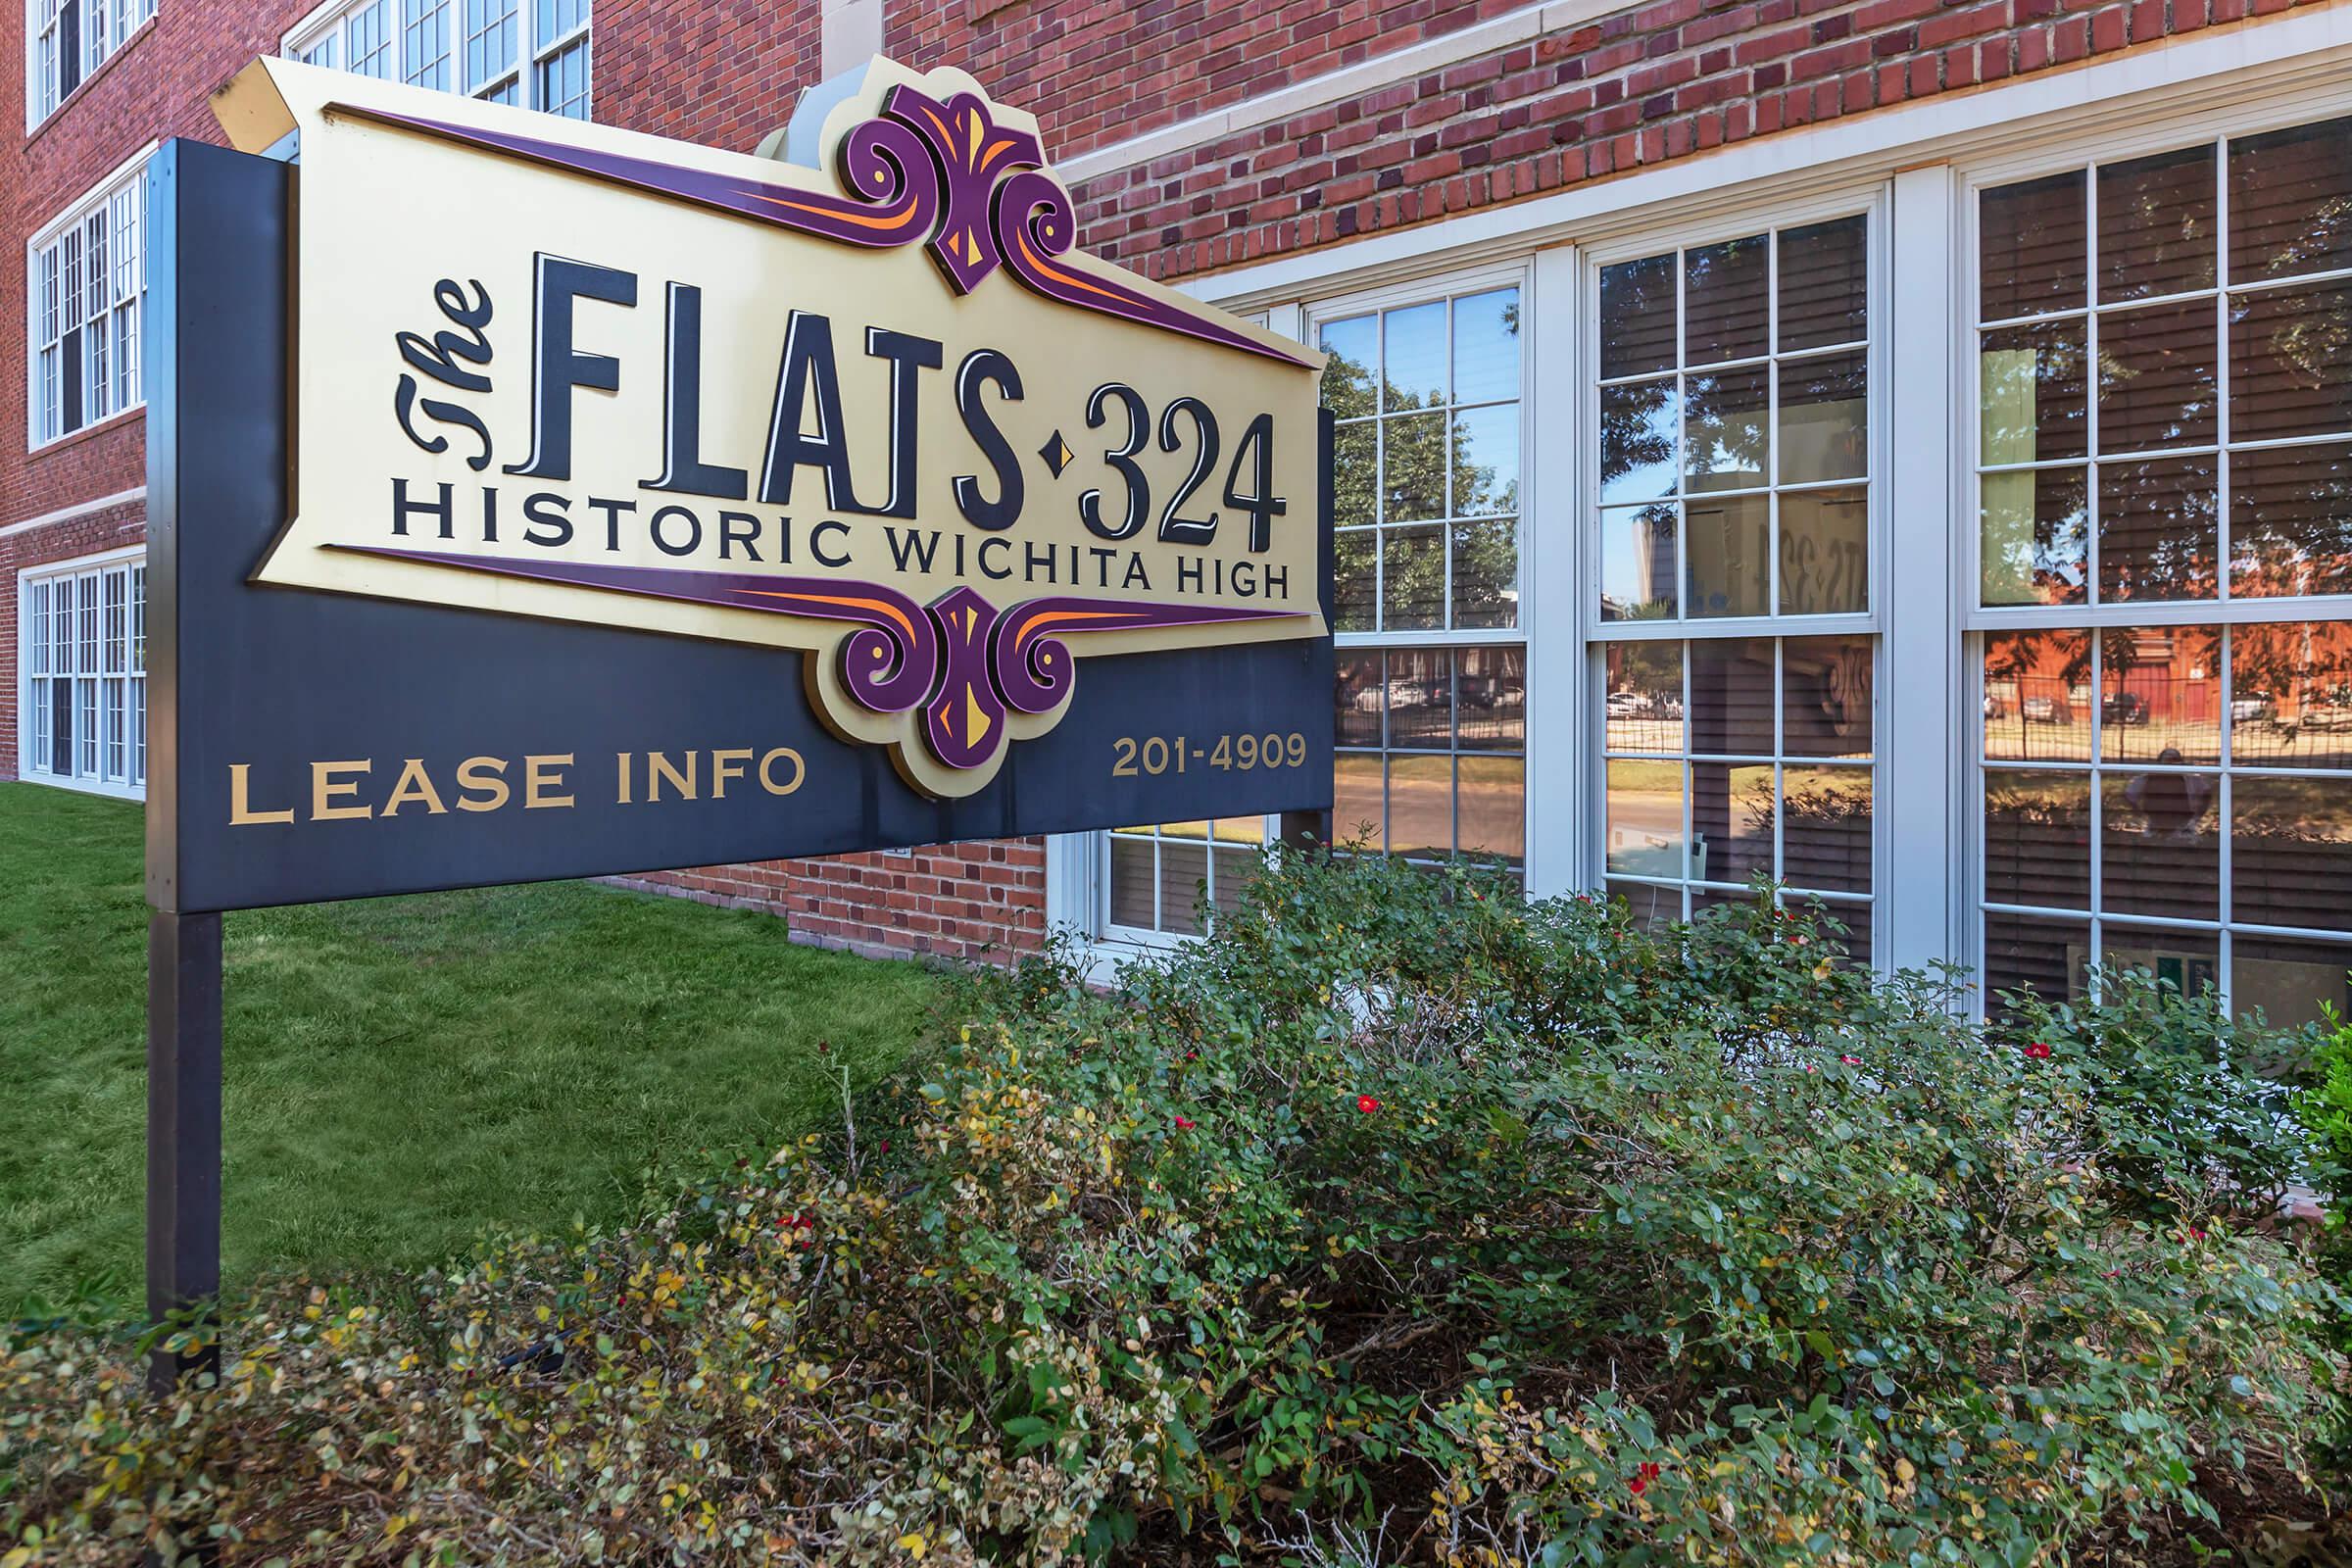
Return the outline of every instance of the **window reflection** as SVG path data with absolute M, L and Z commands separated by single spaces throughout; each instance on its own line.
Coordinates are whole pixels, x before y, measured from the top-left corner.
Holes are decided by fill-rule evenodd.
M 1526 659 L 1524 646 L 1343 650 L 1337 662 L 1338 745 L 1334 832 L 1344 842 L 1361 835 L 1365 847 L 1427 861 L 1466 855 L 1500 857 L 1514 865 L 1524 862 L 1526 804 L 1525 766 Z
M 1337 538 L 1335 629 L 1344 632 L 1504 628 L 1518 624 L 1518 517 L 1522 471 L 1518 290 L 1507 287 L 1322 321 L 1317 339 L 1328 356 L 1323 400 L 1336 416 L 1334 496 Z
M 2185 990 L 2226 986 L 2230 1006 L 2294 1022 L 2314 1017 L 2319 1001 L 2342 996 L 2343 969 L 2352 963 L 2352 793 L 2342 782 L 2352 763 L 2352 622 L 2311 621 L 2244 626 L 2155 626 L 2056 629 L 1986 636 L 1984 650 L 1982 886 L 1986 984 L 2057 980 L 2056 954 L 2030 951 L 2034 942 L 2065 942 L 2074 995 L 2087 958 L 2143 968 Z
M 1856 636 L 1613 642 L 1603 652 L 1605 868 L 1611 877 L 1673 884 L 1681 891 L 1642 900 L 1651 906 L 1698 909 L 1742 893 L 1747 880 L 1759 874 L 1786 883 L 1792 901 L 1819 895 L 1852 898 L 1833 910 L 1854 933 L 1845 944 L 1852 961 L 1867 962 L 1874 874 L 1874 638 Z
M 2330 274 L 2352 266 L 2352 122 L 2342 120 L 2110 162 L 2078 172 L 1988 189 L 1979 199 L 1982 603 L 1992 606 L 2215 599 L 2221 595 L 2221 538 L 2231 539 L 2230 593 L 2251 597 L 2352 592 L 2352 510 L 2345 497 L 2352 432 L 2352 279 Z M 2096 250 L 2096 301 L 2083 299 L 2083 269 Z M 2101 461 L 2087 473 L 2070 466 L 2086 456 Z M 2034 479 L 2014 470 L 2026 464 L 2046 466 Z M 2095 247 L 2083 209 L 2095 209 Z
M 1871 437 L 1868 356 L 1857 347 L 1867 328 L 1867 219 L 1857 216 L 1786 230 L 1743 236 L 1601 268 L 1599 293 L 1600 385 L 1595 389 L 1601 619 L 1749 617 L 1867 611 L 1869 604 L 1868 478 Z M 1775 599 L 1776 561 L 1790 574 Z

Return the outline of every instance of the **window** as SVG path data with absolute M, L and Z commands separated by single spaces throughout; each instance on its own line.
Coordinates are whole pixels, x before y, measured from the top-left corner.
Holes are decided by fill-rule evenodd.
M 28 126 L 46 119 L 142 24 L 156 14 L 156 0 L 32 0 L 29 17 L 34 38 Z
M 1366 847 L 1428 863 L 1462 856 L 1498 857 L 1523 870 L 1525 854 L 1526 659 L 1524 646 L 1343 649 L 1336 660 L 1338 696 L 1334 836 L 1345 843 L 1362 833 Z
M 1757 874 L 1787 885 L 1790 899 L 1822 899 L 1848 928 L 1852 957 L 1868 963 L 1873 939 L 1876 626 L 1872 586 L 1873 449 L 1869 218 L 1852 215 L 1603 262 L 1593 269 L 1593 512 L 1598 537 L 1586 613 L 1594 630 L 1602 806 L 1600 866 L 1608 888 L 1646 921 L 1686 919 L 1717 904 L 1748 900 Z
M 1238 906 L 1241 889 L 1266 839 L 1267 817 L 1250 816 L 1114 831 L 1108 838 L 1108 935 L 1129 940 L 1155 935 L 1188 936 L 1202 934 L 1202 915 Z
M 2072 996 L 2091 961 L 2146 967 L 2187 991 L 2213 986 L 2237 1011 L 2260 1005 L 2275 1021 L 2316 1018 L 2321 1001 L 2351 1010 L 2352 808 L 2352 119 L 2193 144 L 1992 186 L 1978 193 L 1977 628 L 1984 984 Z
M 1523 353 L 1519 269 L 1446 288 L 1444 284 L 1315 310 L 1309 336 L 1330 355 L 1323 397 L 1335 414 L 1336 836 L 1428 864 L 1463 856 L 1499 858 L 1523 872 L 1526 853 L 1526 666 L 1519 534 L 1522 488 Z M 1211 912 L 1238 901 L 1240 879 L 1277 821 L 1255 817 L 1130 829 L 1108 835 L 1102 906 L 1104 931 L 1120 941 L 1199 933 L 1194 897 L 1204 893 Z
M 537 18 L 533 51 L 536 106 L 557 114 L 582 120 L 589 118 L 589 0 L 538 0 L 534 10 Z
M 452 87 L 450 65 L 450 0 L 401 0 L 401 79 L 410 84 L 447 91 Z
M 1523 283 L 1516 278 L 1420 290 L 1358 307 L 1332 306 L 1317 314 L 1315 341 L 1328 355 L 1323 399 L 1335 416 L 1335 632 L 1337 643 L 1334 836 L 1424 863 L 1464 856 L 1494 857 L 1525 868 L 1527 671 L 1522 606 Z
M 128 795 L 144 788 L 146 768 L 146 672 L 145 575 L 143 557 L 27 570 L 20 580 L 20 665 L 25 675 L 23 747 L 26 776 Z
M 361 0 L 314 19 L 288 36 L 283 53 L 302 62 L 477 97 L 492 102 L 536 108 L 580 119 L 588 118 L 590 0 Z
M 1645 921 L 1684 919 L 1715 905 L 1751 900 L 1750 878 L 1762 874 L 1787 886 L 1790 900 L 1824 902 L 1849 931 L 1846 943 L 1856 962 L 1870 961 L 1873 874 L 1873 638 L 1858 635 L 1618 641 L 1604 648 L 1605 867 L 1608 888 Z
M 36 447 L 140 404 L 139 315 L 146 283 L 142 238 L 145 187 L 144 161 L 40 232 L 30 248 L 28 262 L 31 326 L 29 437 Z
M 1519 624 L 1518 514 L 1521 430 L 1520 289 L 1512 286 L 1325 320 L 1318 344 L 1329 356 L 1323 399 L 1338 419 L 1335 502 L 1336 549 L 1335 632 L 1356 633 L 1513 628 Z

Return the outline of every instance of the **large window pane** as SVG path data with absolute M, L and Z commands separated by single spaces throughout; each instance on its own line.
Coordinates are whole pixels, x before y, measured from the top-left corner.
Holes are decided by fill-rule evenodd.
M 1803 353 L 1857 341 L 1868 323 L 1866 219 L 1855 217 L 1789 230 L 1738 237 L 1601 268 L 1599 297 L 1602 384 L 1595 388 L 1601 619 L 1752 617 L 1868 611 L 1871 393 L 1866 352 Z M 1776 596 L 1775 563 L 1787 573 Z
M 2352 593 L 2352 442 L 2322 443 L 2237 452 L 2231 456 L 2231 593 L 2251 597 Z
M 2098 177 L 2098 242 L 2101 303 L 2184 293 L 2213 287 L 2215 276 L 2217 189 L 2214 147 L 2204 145 L 2101 167 Z
M 1322 398 L 1337 417 L 1334 483 L 1338 545 L 1335 629 L 1345 633 L 1505 628 L 1518 624 L 1520 499 L 1523 473 L 1519 290 L 1508 286 L 1322 321 L 1317 336 L 1328 356 Z
M 1858 216 L 1781 232 L 1780 242 L 1779 290 L 1779 347 L 1783 353 L 1864 340 L 1867 324 L 1867 221 Z
M 2099 468 L 2097 556 L 2099 595 L 2102 601 L 2210 599 L 2218 592 L 2218 461 L 2212 455 L 2103 464 Z
M 2101 464 L 2087 481 L 1984 474 L 1981 603 L 1992 606 L 2219 598 L 2222 540 L 2230 540 L 2230 595 L 2276 597 L 2352 591 L 2344 469 L 2352 424 L 2352 281 L 2325 274 L 2352 261 L 2352 162 L 2339 122 L 2222 142 L 2211 140 L 1981 192 L 1978 219 L 1984 319 L 2035 318 L 1982 332 L 1979 458 L 1986 469 L 2073 463 L 2093 427 L 2099 457 L 2179 452 L 2179 457 Z M 2084 315 L 2081 272 L 2096 251 L 2098 308 Z M 2085 177 L 2095 183 L 2096 245 L 2079 213 Z
M 1985 191 L 1980 205 L 1980 254 L 1981 319 L 1998 320 L 2082 307 L 2084 303 L 2085 209 L 2083 174 L 2074 172 Z
M 2000 634 L 1984 638 L 1982 896 L 1987 905 L 2088 910 L 2087 951 L 2108 964 L 2139 966 L 2183 989 L 2226 988 L 2230 1006 L 2299 1021 L 2339 989 L 2332 959 L 2352 944 L 2352 622 L 2307 621 L 2264 625 L 2099 627 Z M 2002 956 L 1997 909 L 1986 909 L 1986 964 L 2023 960 L 2014 943 Z M 2018 761 L 2064 761 L 2065 767 L 2019 767 Z
M 2240 282 L 2352 268 L 2352 119 L 2341 119 L 2232 140 L 2230 149 L 2230 271 Z
M 1367 826 L 1366 847 L 1434 861 L 1457 855 L 1502 857 L 1517 865 L 1525 856 L 1526 654 L 1519 645 L 1488 647 L 1429 647 L 1341 651 L 1338 659 L 1335 835 L 1346 841 Z
M 1611 644 L 1604 651 L 1606 871 L 1612 876 L 1672 880 L 1690 885 L 1694 907 L 1710 906 L 1755 875 L 1776 878 L 1797 899 L 1813 894 L 1857 896 L 1835 912 L 1853 928 L 1848 956 L 1868 962 L 1874 884 L 1873 638 L 1851 637 L 1705 639 Z
M 1984 776 L 1984 899 L 1993 904 L 2088 909 L 2090 901 L 2091 776 L 2066 770 L 1988 770 Z

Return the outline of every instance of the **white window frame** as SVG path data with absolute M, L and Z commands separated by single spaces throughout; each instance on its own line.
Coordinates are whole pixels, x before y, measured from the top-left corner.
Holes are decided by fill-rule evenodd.
M 2021 765 L 1983 760 L 1984 652 L 1988 636 L 2004 631 L 2082 630 L 2092 649 L 2092 736 L 2097 730 L 2102 632 L 2131 627 L 2226 627 L 2352 619 L 2352 595 L 2243 597 L 2230 594 L 2230 518 L 2226 488 L 2217 509 L 2217 597 L 2208 600 L 2086 602 L 2095 595 L 2096 464 L 2096 368 L 2086 355 L 2086 514 L 2092 580 L 2085 604 L 1986 606 L 1982 603 L 1983 536 L 1977 507 L 1982 435 L 1978 364 L 1982 193 L 1990 188 L 2079 170 L 2086 172 L 2085 312 L 2097 314 L 2096 179 L 2098 166 L 2209 144 L 2217 148 L 2216 258 L 2226 270 L 2229 236 L 2227 141 L 2352 115 L 2352 89 L 2266 96 L 2256 82 L 2224 106 L 2151 119 L 2091 137 L 2034 137 L 2020 151 L 1969 162 L 1955 178 L 1957 262 L 1949 308 L 1950 352 L 1958 377 L 1950 515 L 1953 534 L 1957 677 L 1964 696 L 1959 753 L 1964 960 L 1981 973 L 1986 957 L 1984 774 Z M 2221 918 L 2231 903 L 2231 779 L 2288 772 L 2292 777 L 2328 777 L 2324 772 L 2236 763 L 2230 756 L 2231 722 L 2220 722 L 2221 754 L 2212 770 L 2224 825 L 2217 848 L 2215 919 L 2138 915 L 2048 908 L 2039 917 L 2081 921 L 2087 942 L 2098 949 L 2110 928 L 2159 941 L 2170 931 L 2213 938 L 2217 986 L 2222 1006 L 2234 1008 L 2234 940 L 2242 928 L 2256 938 L 2339 944 L 2352 963 L 2346 933 Z M 2095 739 L 2089 760 L 2057 769 L 2089 780 L 2092 816 L 2088 860 L 2094 889 L 2099 883 L 2103 847 L 2098 826 L 2106 781 L 2132 764 L 2099 757 Z M 2217 452 L 2228 452 L 2230 380 L 2229 286 L 2216 284 L 2224 315 L 2216 337 Z M 2226 650 L 2215 677 L 2224 718 L 2234 692 Z M 2320 272 L 2291 281 L 2342 280 L 2344 272 Z M 1975 1013 L 1984 1017 L 1987 1002 L 1982 988 L 1972 996 Z M 2352 771 L 2339 780 L 2352 790 Z
M 141 411 L 145 401 L 141 367 L 147 276 L 146 166 L 157 144 L 149 143 L 35 231 L 25 248 L 25 433 L 28 452 L 34 452 Z M 80 420 L 69 430 L 64 423 L 64 339 L 70 330 L 86 330 L 86 313 L 92 295 L 86 258 L 93 220 L 103 222 L 107 260 L 104 313 L 108 319 L 104 360 L 109 391 L 100 397 L 89 374 L 91 352 L 86 334 L 80 350 L 84 372 Z M 123 220 L 128 220 L 132 256 L 121 255 Z M 44 421 L 55 408 L 57 428 L 44 430 Z M 54 371 L 47 357 L 55 350 Z
M 1574 507 L 1580 583 L 1573 621 L 1587 733 L 1577 731 L 1583 852 L 1572 887 L 1598 890 L 1606 875 L 1606 745 L 1599 743 L 1606 648 L 1610 643 L 1858 635 L 1873 638 L 1871 783 L 1872 787 L 1872 963 L 1883 971 L 1893 961 L 1886 925 L 1900 859 L 1883 813 L 1887 791 L 1888 694 L 1921 680 L 1949 678 L 1941 668 L 1923 668 L 1917 657 L 1895 668 L 1887 630 L 1891 598 L 1889 496 L 1896 438 L 1892 392 L 1892 189 L 1885 180 L 1869 180 L 1791 200 L 1722 203 L 1579 249 L 1576 271 L 1573 427 Z M 1867 611 L 1823 613 L 1693 617 L 1682 600 L 1687 587 L 1688 526 L 1678 530 L 1676 571 L 1678 615 L 1672 619 L 1603 620 L 1599 481 L 1600 281 L 1603 270 L 1617 263 L 1860 215 L 1866 220 L 1866 398 L 1869 425 Z M 1768 403 L 1775 495 L 1781 445 L 1777 376 Z M 1788 756 L 1780 738 L 1782 683 L 1776 678 L 1775 752 L 1778 762 L 1805 763 Z M 1693 792 L 1685 774 L 1683 844 L 1691 843 Z M 1778 549 L 1768 563 L 1772 606 L 1779 604 Z M 1854 906 L 1841 899 L 1824 899 L 1833 915 Z M 1777 264 L 1766 286 L 1777 290 Z M 1686 713 L 1690 661 L 1685 655 Z
M 355 70 L 354 59 L 365 59 L 375 66 L 364 74 L 424 86 L 412 73 L 407 49 L 412 28 L 437 24 L 444 48 L 431 62 L 447 76 L 446 91 L 492 101 L 511 88 L 517 106 L 549 111 L 541 90 L 541 69 L 577 46 L 587 51 L 583 66 L 584 95 L 577 118 L 588 119 L 593 96 L 593 9 L 584 5 L 577 24 L 542 34 L 540 0 L 513 0 L 514 11 L 491 24 L 514 28 L 514 46 L 509 61 L 476 76 L 469 62 L 469 31 L 478 36 L 471 12 L 477 0 L 327 0 L 281 36 L 280 56 L 332 69 Z M 354 50 L 354 28 L 364 22 L 368 25 L 361 39 L 371 46 L 363 54 Z M 485 6 L 496 7 L 502 0 L 479 0 Z
M 1883 967 L 1983 961 L 1977 909 L 1982 849 L 1974 727 L 1981 710 L 1969 640 L 1996 613 L 1976 610 L 1974 209 L 1964 178 L 1994 182 L 2085 161 L 2161 151 L 2208 132 L 2247 133 L 2352 113 L 2352 10 L 2302 10 L 2089 63 L 1783 132 L 1531 198 L 1185 279 L 1179 290 L 1237 312 L 1295 310 L 1299 300 L 1425 278 L 1501 259 L 1531 266 L 1530 408 L 1586 418 L 1585 250 L 1640 243 L 1672 228 L 1737 230 L 1736 213 L 1776 224 L 1817 194 L 1883 184 L 1888 194 L 1872 336 L 1881 357 L 1872 403 L 1885 442 L 1875 482 L 1899 486 L 1880 503 L 1873 603 L 1889 611 L 1879 626 L 1881 692 L 1875 741 L 1883 890 L 1874 954 Z M 1598 855 L 1598 749 L 1582 743 L 1591 687 L 1581 612 L 1573 632 L 1529 636 L 1529 778 L 1572 781 L 1529 814 L 1528 887 L 1546 897 L 1584 887 Z M 1523 624 L 1529 632 L 1586 598 L 1585 538 L 1555 541 L 1558 520 L 1522 530 Z M 1093 835 L 1050 841 L 1048 923 L 1095 931 Z M 1583 440 L 1532 443 L 1525 451 L 1526 516 L 1537 515 L 1537 495 L 1580 495 Z M 2212 606 L 2196 606 L 2172 618 L 2213 622 Z
M 147 786 L 140 758 L 148 677 L 146 668 L 135 660 L 133 644 L 152 631 L 152 619 L 134 612 L 130 589 L 132 575 L 145 570 L 146 553 L 142 545 L 24 567 L 18 577 L 17 656 L 18 775 L 22 781 L 126 800 L 144 800 Z M 96 613 L 100 670 L 85 676 L 78 670 L 69 678 L 93 680 L 98 685 L 92 707 L 100 721 L 96 734 L 83 739 L 81 699 L 75 697 L 75 747 L 92 746 L 97 754 L 97 774 L 83 773 L 78 757 L 73 774 L 64 775 L 36 763 L 36 741 L 44 733 L 32 697 L 34 680 L 47 677 L 46 669 L 36 675 L 33 639 L 40 630 L 33 613 L 37 587 L 55 594 L 59 585 L 73 586 L 86 577 L 99 583 Z M 119 571 L 123 585 L 120 673 L 108 671 L 105 580 Z M 104 726 L 106 681 L 119 678 L 123 684 L 120 768 L 109 768 L 109 737 Z M 151 593 L 140 602 L 151 604 Z
M 25 125 L 27 132 L 45 122 L 155 18 L 158 0 L 25 0 L 24 63 Z M 75 34 L 74 85 L 65 87 L 63 38 L 70 13 Z
M 1534 620 L 1538 563 L 1542 550 L 1535 521 L 1542 499 L 1535 435 L 1538 336 L 1543 323 L 1536 294 L 1536 257 L 1529 256 L 1469 267 L 1446 268 L 1370 289 L 1317 294 L 1265 307 L 1254 318 L 1275 331 L 1311 346 L 1325 321 L 1513 286 L 1520 298 L 1520 468 L 1517 528 L 1517 614 L 1511 627 L 1335 633 L 1339 650 L 1518 646 L 1527 650 L 1528 683 L 1524 777 L 1534 778 L 1538 730 Z M 1098 969 L 1142 954 L 1174 949 L 1193 939 L 1183 934 L 1119 924 L 1111 920 L 1109 833 L 1058 835 L 1049 843 L 1049 925 L 1074 927 L 1089 944 Z M 1544 817 L 1532 808 L 1533 785 L 1523 792 L 1523 838 L 1528 885 L 1534 892 L 1539 855 L 1537 836 Z M 1265 843 L 1278 842 L 1280 817 L 1265 818 Z

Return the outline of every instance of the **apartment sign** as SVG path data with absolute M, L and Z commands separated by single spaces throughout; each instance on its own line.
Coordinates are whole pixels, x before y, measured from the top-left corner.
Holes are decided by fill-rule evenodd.
M 813 94 L 769 156 L 710 149 L 270 59 L 247 68 L 215 104 L 240 156 L 175 143 L 159 160 L 151 219 L 167 259 L 156 472 L 173 706 L 157 715 L 177 837 L 156 890 L 162 907 L 211 907 L 1327 806 L 1330 776 L 1327 469 L 1317 353 L 1077 251 L 1073 197 L 1048 166 L 1035 121 L 953 71 L 915 74 L 883 60 Z M 234 372 L 256 342 L 219 342 L 223 306 L 278 356 Z M 224 448 L 247 459 L 223 494 Z

